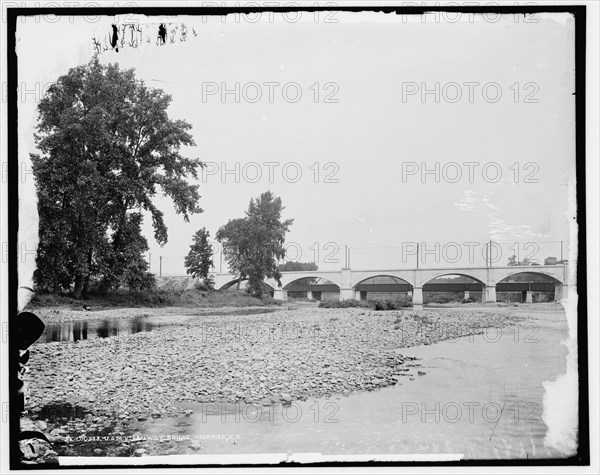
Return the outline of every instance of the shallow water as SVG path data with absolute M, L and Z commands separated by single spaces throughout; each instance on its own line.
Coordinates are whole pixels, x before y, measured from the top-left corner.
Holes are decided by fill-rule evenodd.
M 123 318 L 91 319 L 47 324 L 45 330 L 37 342 L 44 343 L 66 341 L 75 341 L 116 336 L 122 336 L 142 332 L 147 332 L 167 326 L 184 326 L 200 316 L 208 317 L 213 316 L 244 315 L 271 313 L 282 309 L 269 309 L 260 308 L 256 309 L 241 309 L 221 311 L 200 311 L 195 315 L 140 316 L 129 318 Z
M 566 348 L 560 343 L 567 338 L 568 330 L 564 311 L 531 312 L 527 321 L 513 329 L 491 330 L 484 334 L 436 344 L 399 350 L 403 354 L 420 358 L 421 367 L 411 368 L 413 380 L 406 376 L 399 385 L 372 392 L 361 392 L 345 397 L 294 402 L 291 406 L 274 405 L 269 407 L 248 405 L 190 404 L 191 417 L 153 419 L 138 423 L 137 431 L 147 438 L 181 437 L 178 447 L 180 453 L 192 453 L 190 442 L 198 439 L 203 446 L 201 454 L 244 453 L 277 453 L 374 454 L 459 454 L 468 459 L 536 458 L 561 457 L 559 452 L 543 445 L 547 426 L 542 419 L 544 389 L 542 383 L 565 373 Z

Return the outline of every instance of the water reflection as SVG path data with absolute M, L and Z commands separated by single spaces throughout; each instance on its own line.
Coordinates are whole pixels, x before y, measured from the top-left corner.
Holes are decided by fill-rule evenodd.
M 149 317 L 136 317 L 131 319 L 112 319 L 85 321 L 79 321 L 49 324 L 47 325 L 45 330 L 39 341 L 41 343 L 65 341 L 77 341 L 98 338 L 105 338 L 113 336 L 119 336 L 143 332 L 148 332 L 161 327 L 161 324 L 155 322 Z M 180 323 L 175 318 L 172 324 Z
M 76 341 L 83 340 L 87 339 L 88 331 L 88 323 L 84 321 L 85 322 L 74 322 L 73 325 L 73 329 L 72 331 L 73 337 L 72 341 Z
M 255 309 L 240 309 L 220 311 L 200 311 L 195 315 L 174 315 L 152 316 L 143 316 L 121 319 L 85 320 L 47 324 L 44 332 L 38 341 L 42 343 L 66 341 L 77 341 L 98 338 L 105 338 L 113 336 L 123 336 L 136 333 L 152 331 L 163 326 L 184 325 L 187 320 L 202 316 L 248 315 L 253 314 L 271 313 L 280 309 L 271 309 L 257 308 Z

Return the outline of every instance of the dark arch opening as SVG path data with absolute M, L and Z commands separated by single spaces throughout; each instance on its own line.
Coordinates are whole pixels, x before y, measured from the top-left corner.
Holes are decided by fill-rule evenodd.
M 460 302 L 464 303 L 481 302 L 485 285 L 483 282 L 476 278 L 467 274 L 452 274 L 450 273 L 437 276 L 423 285 L 423 301 L 425 304 L 434 303 L 441 303 Z
M 496 284 L 496 296 L 498 301 L 505 302 L 536 303 L 552 301 L 556 300 L 556 286 L 562 284 L 559 280 L 545 273 L 535 272 L 518 272 L 503 279 Z
M 360 293 L 360 300 L 399 300 L 411 298 L 413 287 L 410 283 L 398 277 L 383 274 L 376 276 L 370 277 L 361 281 L 354 286 L 355 291 Z
M 238 282 L 239 280 L 240 284 L 239 290 L 246 292 L 248 285 L 248 279 L 235 279 L 225 284 L 218 289 L 221 291 L 236 291 Z M 264 282 L 262 283 L 263 289 L 263 293 L 264 293 L 273 297 L 274 293 L 274 288 Z
M 291 282 L 283 287 L 287 292 L 288 298 L 293 299 L 324 300 L 338 300 L 339 298 L 340 289 L 338 285 L 328 280 L 321 277 L 302 277 Z

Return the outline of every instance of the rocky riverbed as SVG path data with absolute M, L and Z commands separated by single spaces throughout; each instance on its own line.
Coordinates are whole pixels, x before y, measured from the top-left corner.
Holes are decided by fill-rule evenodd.
M 257 405 L 286 404 L 311 397 L 343 395 L 405 383 L 427 375 L 419 369 L 418 360 L 401 355 L 403 348 L 484 332 L 486 328 L 514 325 L 518 318 L 505 311 L 469 311 L 457 309 L 413 310 L 378 312 L 361 309 L 335 309 L 302 308 L 295 310 L 256 315 L 217 317 L 200 316 L 186 321 L 185 326 L 170 326 L 151 332 L 83 341 L 35 344 L 32 349 L 28 375 L 30 399 L 28 405 L 31 420 L 26 423 L 41 425 L 53 444 L 64 444 L 80 436 L 126 435 L 128 423 L 185 414 L 187 403 L 225 402 Z M 125 443 L 127 450 L 120 455 L 141 455 L 134 446 Z

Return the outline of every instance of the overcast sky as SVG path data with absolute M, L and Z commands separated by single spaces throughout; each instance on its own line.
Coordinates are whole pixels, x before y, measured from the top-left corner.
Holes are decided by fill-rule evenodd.
M 139 19 L 143 32 L 152 32 L 151 44 L 101 53 L 101 62 L 118 62 L 122 68 L 134 67 L 138 78 L 173 95 L 170 117 L 189 121 L 197 145 L 184 153 L 211 163 L 199 183 L 203 212 L 185 224 L 168 199 L 156 199 L 165 214 L 170 240 L 162 249 L 154 240 L 149 218 L 143 226 L 151 247 L 153 271 L 158 271 L 158 255 L 164 256 L 163 273 L 181 274 L 193 232 L 205 226 L 213 235 L 227 220 L 242 216 L 250 199 L 269 189 L 282 198 L 286 216 L 296 219 L 287 240 L 302 247 L 301 261 L 316 261 L 322 269 L 340 268 L 344 263 L 344 245 L 350 246 L 352 268 L 414 267 L 409 242 L 455 243 L 496 241 L 505 243 L 500 266 L 506 263 L 511 242 L 555 241 L 541 246 L 534 257 L 559 256 L 559 241 L 569 239 L 569 196 L 574 197 L 575 138 L 573 19 L 566 15 L 539 15 L 525 23 L 523 17 L 506 15 L 499 19 L 465 15 L 458 23 L 434 17 L 406 19 L 400 16 L 370 13 L 348 14 L 339 12 L 329 17 L 304 13 L 296 23 L 266 14 L 256 23 L 238 17 L 212 18 L 171 17 L 164 21 L 187 25 L 188 41 L 156 46 L 154 41 L 160 18 Z M 30 20 L 18 25 L 19 83 L 48 85 L 71 68 L 89 61 L 93 53 L 92 36 L 105 39 L 115 18 L 88 19 L 62 17 L 55 22 Z M 25 161 L 34 149 L 35 102 L 30 98 L 19 106 L 20 159 Z M 33 185 L 30 180 L 22 186 L 23 213 L 30 217 Z M 441 268 L 455 252 L 448 247 L 438 253 Z M 422 177 L 423 162 L 430 171 L 439 167 L 439 183 L 434 172 Z M 241 93 L 221 95 L 223 85 L 233 91 L 237 82 Z M 439 82 L 439 94 L 421 95 L 423 86 L 434 91 Z M 467 247 L 462 246 L 463 257 L 459 262 L 467 266 Z M 520 259 L 535 249 L 520 247 Z M 484 263 L 479 245 L 476 263 Z M 377 250 L 372 248 L 402 246 L 406 248 Z M 434 267 L 436 258 L 432 255 L 426 266 Z M 231 172 L 223 177 L 223 162 Z

